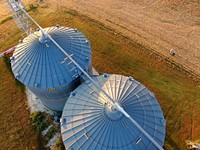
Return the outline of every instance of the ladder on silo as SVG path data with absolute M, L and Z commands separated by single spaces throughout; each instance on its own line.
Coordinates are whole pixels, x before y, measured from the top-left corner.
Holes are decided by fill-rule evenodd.
M 73 79 L 77 78 L 79 76 L 77 66 L 76 68 L 75 64 L 67 57 L 65 58 L 64 59 L 61 63 L 62 64 L 66 64 L 67 65 L 69 69 L 69 73 Z M 73 58 L 73 54 L 71 54 L 70 57 Z

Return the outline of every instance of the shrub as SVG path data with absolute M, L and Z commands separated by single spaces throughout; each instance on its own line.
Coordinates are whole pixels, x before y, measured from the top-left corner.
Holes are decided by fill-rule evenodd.
M 37 9 L 38 5 L 34 4 L 29 4 L 29 8 L 28 11 L 35 10 Z
M 50 123 L 48 115 L 44 113 L 40 112 L 35 112 L 31 114 L 31 117 L 33 124 L 36 128 L 39 133 L 41 133 L 44 129 L 50 125 Z

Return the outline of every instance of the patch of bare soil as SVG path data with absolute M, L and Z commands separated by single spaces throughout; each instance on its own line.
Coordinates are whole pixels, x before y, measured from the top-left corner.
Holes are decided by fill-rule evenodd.
M 93 0 L 68 0 L 66 1 L 62 0 L 58 2 L 52 0 L 51 3 L 57 6 L 61 5 L 69 9 L 71 9 L 88 16 L 101 22 L 128 37 L 163 55 L 187 68 L 197 74 L 200 74 L 200 12 L 200 0 L 103 0 L 99 1 Z M 171 56 L 169 52 L 173 48 L 176 52 L 176 56 Z

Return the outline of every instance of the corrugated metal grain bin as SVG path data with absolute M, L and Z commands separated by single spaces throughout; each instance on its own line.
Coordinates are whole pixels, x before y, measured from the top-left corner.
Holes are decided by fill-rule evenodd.
M 61 132 L 63 141 L 66 149 L 79 149 L 86 150 L 90 149 L 101 150 L 132 150 L 130 149 L 139 150 L 153 150 L 157 148 L 131 121 L 119 111 L 112 104 L 108 103 L 107 97 L 99 90 L 94 85 L 88 80 L 75 90 L 72 92 L 63 110 L 61 121 Z M 162 110 L 153 93 L 148 90 L 148 89 L 138 82 L 131 78 L 120 75 L 110 75 L 104 74 L 104 75 L 93 78 L 97 84 L 99 84 L 102 88 L 113 100 L 118 102 L 131 117 L 158 143 L 162 147 L 164 143 L 166 128 L 165 121 Z
M 11 65 L 13 73 L 17 80 L 18 80 L 28 87 L 41 101 L 46 107 L 53 110 L 62 111 L 63 107 L 71 91 L 72 91 L 80 84 L 79 77 L 81 73 L 77 68 L 57 47 L 51 40 L 42 36 L 40 31 L 37 31 L 27 37 L 17 45 L 16 49 L 11 60 Z M 55 27 L 45 28 L 44 30 L 69 54 L 84 70 L 89 71 L 91 67 L 91 49 L 89 41 L 87 40 L 85 36 L 75 29 L 68 28 L 64 27 L 57 26 Z

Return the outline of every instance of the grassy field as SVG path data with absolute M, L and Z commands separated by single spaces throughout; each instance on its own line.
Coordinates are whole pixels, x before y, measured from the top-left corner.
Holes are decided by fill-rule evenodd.
M 8 65 L 1 59 L 0 60 L 0 149 L 22 150 L 23 149 L 40 149 L 41 147 L 41 143 L 40 143 L 38 135 L 36 131 L 33 127 L 31 121 L 29 117 L 29 112 L 27 109 L 26 100 L 26 96 L 24 90 L 24 86 L 14 80 L 14 79 Z
M 14 79 L 11 71 L 9 65 L 5 63 L 2 57 L 0 60 L 0 149 L 22 150 L 23 149 L 41 149 L 42 146 L 40 142 L 40 139 L 36 131 L 32 125 L 31 119 L 29 118 L 30 114 L 28 110 L 26 103 L 25 87 L 18 82 Z M 0 25 L 0 51 L 4 51 L 4 50 L 13 46 L 17 44 L 19 39 L 23 37 L 20 35 L 22 35 L 16 26 L 13 20 L 8 19 L 8 20 Z
M 69 10 L 56 11 L 50 9 L 46 6 L 31 14 L 43 27 L 53 26 L 57 24 L 70 27 L 77 28 L 91 41 L 93 65 L 99 72 L 103 72 L 127 75 L 132 77 L 139 81 L 155 93 L 163 111 L 167 122 L 167 133 L 164 147 L 167 149 L 185 149 L 185 140 L 195 140 L 200 139 L 200 128 L 199 124 L 200 120 L 200 81 L 174 64 L 167 61 L 150 50 L 137 43 L 136 43 L 110 29 L 106 27 L 101 23 L 97 21 L 81 15 Z M 27 111 L 26 100 L 23 89 L 15 84 L 12 74 L 1 58 L 0 63 L 0 81 L 1 85 L 0 98 L 1 103 L 0 104 L 0 130 L 1 134 L 0 139 L 0 148 L 23 149 L 28 146 L 29 149 L 38 149 L 40 145 L 39 140 L 35 131 L 31 125 L 29 117 L 29 112 Z M 12 20 L 9 20 L 0 25 L 0 52 L 18 43 L 18 40 L 23 37 Z

